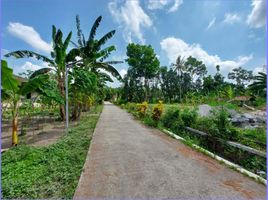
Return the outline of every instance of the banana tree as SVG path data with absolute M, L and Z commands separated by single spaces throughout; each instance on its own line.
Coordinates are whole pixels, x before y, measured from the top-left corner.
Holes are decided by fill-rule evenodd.
M 249 85 L 249 89 L 252 91 L 256 92 L 265 96 L 266 95 L 267 81 L 267 74 L 262 72 L 259 72 L 257 76 L 255 76 L 255 78 L 253 79 L 255 79 L 253 83 Z
M 2 84 L 2 96 L 2 100 L 6 100 L 9 99 L 12 104 L 11 106 L 12 110 L 12 146 L 16 146 L 18 143 L 18 133 L 17 135 L 18 127 L 18 119 L 19 103 L 21 99 L 21 97 L 26 95 L 32 92 L 37 90 L 41 85 L 46 83 L 48 76 L 47 74 L 40 75 L 33 78 L 28 80 L 28 82 L 21 84 L 13 77 L 13 69 L 9 68 L 6 61 L 2 60 L 1 62 Z
M 63 42 L 63 34 L 61 30 L 59 29 L 57 30 L 55 26 L 52 26 L 52 35 L 53 49 L 51 53 L 51 58 L 39 54 L 32 51 L 25 50 L 21 50 L 12 52 L 5 55 L 5 57 L 10 57 L 12 56 L 16 58 L 25 58 L 34 57 L 39 60 L 41 60 L 49 64 L 50 68 L 43 68 L 34 72 L 31 76 L 31 78 L 33 78 L 40 74 L 43 74 L 48 72 L 52 70 L 54 70 L 54 71 L 56 75 L 57 87 L 59 91 L 62 98 L 64 99 L 65 93 L 64 86 L 65 74 L 65 70 L 67 53 L 67 49 L 71 39 L 72 33 L 71 31 Z M 59 104 L 59 110 L 62 121 L 63 120 L 65 119 L 65 108 L 64 104 Z
M 72 42 L 76 48 L 73 48 L 68 55 L 67 60 L 70 61 L 74 61 L 78 57 L 82 58 L 83 62 L 79 64 L 79 66 L 95 73 L 100 69 L 105 70 L 103 71 L 108 72 L 119 80 L 123 80 L 120 74 L 112 65 L 116 64 L 123 63 L 122 61 L 104 61 L 112 52 L 116 50 L 114 45 L 109 46 L 103 49 L 101 48 L 115 33 L 115 29 L 107 33 L 102 37 L 99 40 L 95 39 L 96 31 L 100 24 L 102 17 L 100 16 L 96 19 L 92 27 L 87 41 L 86 42 L 85 37 L 80 27 L 80 21 L 79 16 L 76 16 L 77 36 L 78 40 L 78 44 Z

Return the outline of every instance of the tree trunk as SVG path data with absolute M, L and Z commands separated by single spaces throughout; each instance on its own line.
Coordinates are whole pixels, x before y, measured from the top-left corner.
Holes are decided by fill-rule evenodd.
M 18 127 L 18 118 L 16 115 L 13 119 L 12 124 L 13 129 L 12 132 L 12 146 L 16 146 L 18 143 L 18 133 L 17 135 Z
M 59 78 L 58 83 L 58 88 L 60 92 L 61 97 L 64 99 L 65 99 L 64 81 L 64 77 L 60 77 L 62 78 Z M 65 120 L 66 116 L 65 115 L 65 105 L 60 104 L 59 107 L 60 116 L 62 121 Z

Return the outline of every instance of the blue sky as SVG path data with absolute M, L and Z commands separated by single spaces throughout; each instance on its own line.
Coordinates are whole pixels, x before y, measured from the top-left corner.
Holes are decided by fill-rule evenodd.
M 65 37 L 71 30 L 73 34 L 72 40 L 76 42 L 76 35 L 75 16 L 79 13 L 83 32 L 87 37 L 94 20 L 100 15 L 104 16 L 97 33 L 97 39 L 112 29 L 117 30 L 115 35 L 107 44 L 115 44 L 118 50 L 111 55 L 110 60 L 122 60 L 126 58 L 126 47 L 129 42 L 152 45 L 159 59 L 162 66 L 169 66 L 180 55 L 186 58 L 191 55 L 203 61 L 206 65 L 210 74 L 215 73 L 215 65 L 220 64 L 222 72 L 226 75 L 233 68 L 241 66 L 254 71 L 261 71 L 266 61 L 266 0 L 260 0 L 186 0 L 121 0 L 115 1 L 98 0 L 2 0 L 2 45 L 1 54 L 12 51 L 25 49 L 32 50 L 48 56 L 51 48 L 51 38 L 52 24 L 62 30 Z M 17 59 L 8 58 L 9 65 L 13 67 L 15 74 L 30 69 L 34 70 L 47 65 L 46 64 L 32 59 Z M 115 66 L 122 75 L 126 73 L 128 66 L 126 63 Z M 118 86 L 116 81 L 112 86 Z

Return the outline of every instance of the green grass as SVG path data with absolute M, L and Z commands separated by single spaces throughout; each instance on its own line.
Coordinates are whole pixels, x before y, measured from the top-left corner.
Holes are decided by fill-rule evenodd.
M 93 113 L 100 113 L 103 106 L 99 106 L 83 116 L 77 126 L 71 129 L 68 135 L 63 136 L 57 143 L 46 147 L 35 147 L 20 145 L 6 152 L 2 156 L 2 191 L 3 197 L 7 199 L 16 198 L 48 198 L 72 198 L 74 194 L 86 157 L 93 132 L 99 117 L 98 115 L 89 115 Z

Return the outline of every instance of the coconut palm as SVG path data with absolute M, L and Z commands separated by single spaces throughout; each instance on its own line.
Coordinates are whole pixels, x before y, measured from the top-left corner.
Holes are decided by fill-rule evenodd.
M 52 33 L 53 49 L 51 52 L 51 58 L 49 58 L 45 56 L 32 51 L 25 50 L 21 50 L 12 52 L 5 55 L 5 57 L 10 57 L 12 56 L 16 58 L 25 58 L 34 57 L 39 60 L 41 60 L 47 63 L 48 63 L 51 68 L 43 68 L 34 72 L 31 76 L 31 78 L 33 78 L 40 74 L 46 73 L 52 70 L 54 70 L 56 74 L 56 76 L 57 86 L 62 98 L 64 99 L 65 92 L 64 89 L 65 71 L 67 52 L 66 52 L 71 39 L 72 33 L 71 31 L 63 42 L 63 35 L 61 30 L 59 29 L 57 30 L 55 26 L 52 26 Z M 60 115 L 63 121 L 65 118 L 65 108 L 63 104 L 59 104 Z
M 182 75 L 185 68 L 185 64 L 184 66 L 185 62 L 184 59 L 180 56 L 178 56 L 176 60 L 176 63 L 173 63 L 172 65 L 180 78 L 180 82 L 179 86 L 180 92 L 180 101 L 181 103 L 182 93 Z

